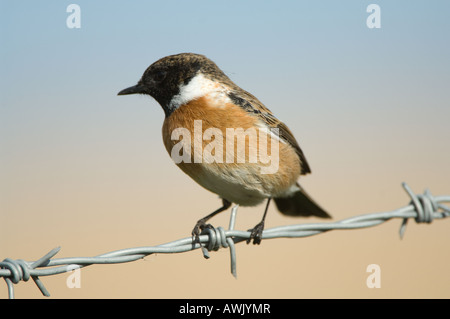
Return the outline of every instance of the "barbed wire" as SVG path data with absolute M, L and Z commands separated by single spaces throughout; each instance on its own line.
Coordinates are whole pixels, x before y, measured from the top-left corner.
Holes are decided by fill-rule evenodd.
M 15 260 L 7 258 L 0 262 L 0 275 L 6 282 L 9 298 L 14 299 L 14 285 L 22 281 L 27 281 L 31 278 L 45 297 L 50 295 L 39 277 L 59 274 L 95 264 L 113 264 L 130 262 L 138 260 L 155 253 L 178 253 L 190 251 L 201 248 L 205 258 L 209 258 L 209 251 L 215 251 L 223 247 L 230 249 L 231 272 L 236 278 L 236 255 L 235 244 L 247 240 L 250 236 L 250 232 L 234 230 L 235 223 L 238 206 L 232 208 L 228 231 L 221 227 L 205 229 L 199 237 L 199 243 L 190 237 L 151 247 L 140 247 L 118 250 L 92 257 L 75 257 L 51 259 L 60 251 L 60 247 L 55 248 L 38 260 L 33 262 L 28 262 L 21 259 Z M 376 226 L 394 218 L 402 219 L 400 230 L 400 237 L 403 237 L 408 220 L 413 217 L 417 223 L 430 223 L 435 219 L 441 219 L 450 216 L 450 208 L 441 203 L 450 201 L 450 196 L 432 196 L 428 189 L 422 194 L 414 194 L 408 185 L 404 182 L 402 186 L 411 198 L 409 205 L 393 211 L 374 213 L 356 216 L 335 222 L 304 224 L 281 226 L 264 230 L 262 239 L 305 237 L 320 234 L 332 230 L 343 230 L 364 228 Z

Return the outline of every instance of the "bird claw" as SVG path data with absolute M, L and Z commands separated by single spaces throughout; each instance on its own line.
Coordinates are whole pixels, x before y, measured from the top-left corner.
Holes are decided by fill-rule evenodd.
M 263 230 L 264 230 L 264 221 L 263 221 L 259 223 L 253 228 L 248 230 L 249 231 L 251 231 L 250 237 L 246 241 L 248 245 L 253 239 L 253 243 L 255 246 L 255 244 L 259 245 L 261 243 Z
M 206 224 L 204 220 L 199 220 L 192 231 L 193 243 L 199 243 L 200 245 L 200 241 L 199 237 L 202 232 L 206 229 L 210 229 L 214 227 L 210 224 Z

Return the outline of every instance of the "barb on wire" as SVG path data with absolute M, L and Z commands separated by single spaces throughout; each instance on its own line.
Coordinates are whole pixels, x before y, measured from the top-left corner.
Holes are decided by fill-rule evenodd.
M 205 229 L 201 234 L 198 243 L 190 237 L 151 247 L 141 247 L 131 248 L 114 251 L 93 257 L 76 257 L 51 259 L 59 252 L 60 247 L 55 248 L 38 260 L 33 262 L 28 262 L 21 259 L 15 260 L 7 258 L 0 262 L 0 277 L 3 277 L 7 285 L 9 298 L 14 298 L 14 285 L 22 281 L 28 281 L 31 277 L 45 297 L 50 295 L 38 277 L 54 275 L 95 264 L 110 264 L 130 262 L 137 260 L 154 253 L 181 253 L 201 248 L 205 258 L 209 258 L 209 251 L 215 251 L 222 247 L 230 249 L 231 272 L 236 278 L 236 255 L 235 244 L 247 240 L 250 236 L 250 232 L 234 230 L 235 223 L 238 206 L 233 206 L 228 231 L 221 227 Z M 375 226 L 394 218 L 402 219 L 400 230 L 400 238 L 404 235 L 408 219 L 414 218 L 417 223 L 430 223 L 435 219 L 441 219 L 450 216 L 450 208 L 444 205 L 443 202 L 450 202 L 450 196 L 433 196 L 428 189 L 422 194 L 414 194 L 407 184 L 403 183 L 402 186 L 411 198 L 409 205 L 393 211 L 360 215 L 335 222 L 303 224 L 276 227 L 264 230 L 262 239 L 304 237 L 315 235 L 332 230 L 340 230 L 364 228 Z

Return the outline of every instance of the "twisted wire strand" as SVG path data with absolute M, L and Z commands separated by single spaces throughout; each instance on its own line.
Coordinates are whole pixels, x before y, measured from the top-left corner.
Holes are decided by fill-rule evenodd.
M 210 258 L 209 251 L 216 251 L 221 248 L 228 248 L 230 252 L 230 260 L 231 272 L 236 278 L 236 253 L 235 244 L 247 240 L 250 236 L 250 232 L 234 230 L 235 223 L 238 206 L 232 208 L 228 231 L 221 227 L 205 229 L 199 237 L 199 242 L 195 242 L 193 238 L 188 237 L 152 247 L 138 247 L 118 250 L 92 257 L 72 257 L 51 259 L 60 251 L 60 247 L 55 248 L 36 261 L 28 262 L 21 259 L 15 260 L 7 258 L 0 262 L 0 277 L 3 277 L 7 285 L 9 298 L 14 298 L 14 285 L 22 281 L 28 281 L 31 277 L 44 296 L 50 296 L 39 277 L 59 274 L 95 264 L 112 264 L 136 261 L 154 253 L 178 253 L 190 251 L 201 248 L 204 258 Z M 332 230 L 345 230 L 372 227 L 383 223 L 391 219 L 398 218 L 403 220 L 400 229 L 400 238 L 404 236 L 408 219 L 412 218 L 418 223 L 430 223 L 435 219 L 442 219 L 450 216 L 450 208 L 441 203 L 450 202 L 450 196 L 433 196 L 428 189 L 422 194 L 414 194 L 406 183 L 402 183 L 403 187 L 411 199 L 409 205 L 393 211 L 367 214 L 352 217 L 336 222 L 301 224 L 276 227 L 264 230 L 262 239 L 305 237 L 320 234 Z

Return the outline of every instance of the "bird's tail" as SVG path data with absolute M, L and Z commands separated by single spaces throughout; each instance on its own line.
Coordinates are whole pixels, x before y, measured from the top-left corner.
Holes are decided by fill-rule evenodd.
M 298 184 L 300 190 L 296 192 L 291 196 L 283 198 L 273 198 L 279 211 L 283 214 L 291 216 L 314 216 L 322 218 L 331 218 L 331 216 L 314 201 Z

